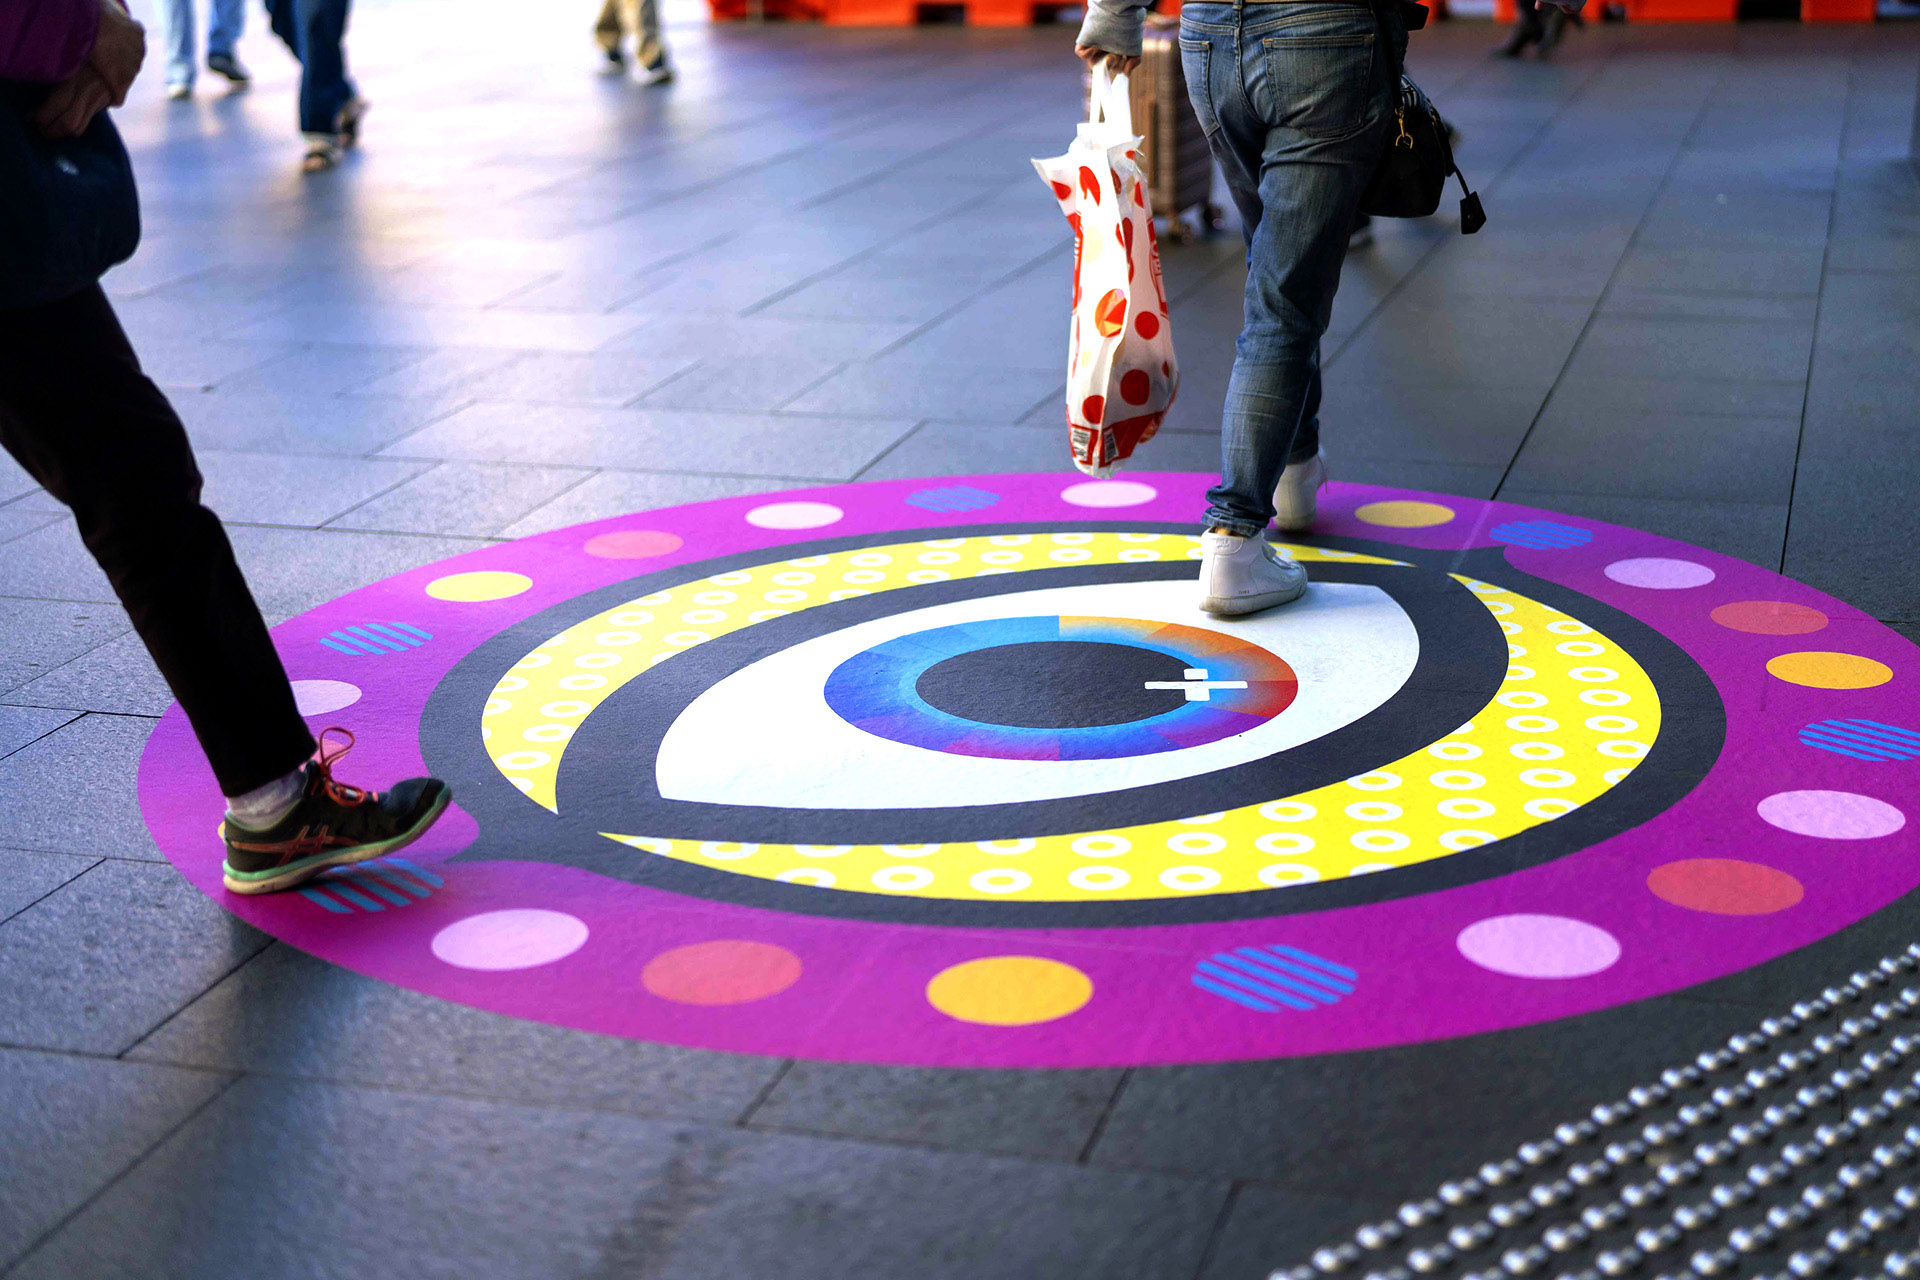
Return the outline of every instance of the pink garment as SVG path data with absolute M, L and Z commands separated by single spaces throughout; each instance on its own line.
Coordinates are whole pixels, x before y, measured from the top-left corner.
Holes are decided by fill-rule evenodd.
M 98 0 L 0 0 L 0 79 L 46 82 L 62 81 L 79 69 L 92 49 L 100 22 Z

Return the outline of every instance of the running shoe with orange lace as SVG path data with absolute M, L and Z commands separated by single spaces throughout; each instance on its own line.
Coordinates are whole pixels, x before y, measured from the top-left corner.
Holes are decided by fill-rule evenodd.
M 331 767 L 353 746 L 352 734 L 343 729 L 330 728 L 321 732 L 319 752 L 304 766 L 305 786 L 301 797 L 277 824 L 256 832 L 229 820 L 221 828 L 228 852 L 223 866 L 225 887 L 239 894 L 260 894 L 290 888 L 331 867 L 369 860 L 403 848 L 428 830 L 448 806 L 452 792 L 445 782 L 431 777 L 409 778 L 380 793 L 335 781 Z M 326 736 L 337 733 L 347 738 L 345 744 L 332 749 Z

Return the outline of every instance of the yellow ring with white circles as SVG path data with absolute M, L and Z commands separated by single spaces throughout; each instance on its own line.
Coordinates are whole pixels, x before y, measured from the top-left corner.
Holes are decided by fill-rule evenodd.
M 1505 838 L 1571 812 L 1617 785 L 1647 753 L 1659 733 L 1661 706 L 1652 681 L 1626 651 L 1584 622 L 1510 590 L 1454 574 L 1481 601 L 1506 634 L 1511 665 L 1495 698 L 1472 721 L 1420 750 L 1351 779 L 1230 811 L 1134 826 L 1031 838 L 930 845 L 819 846 L 695 841 L 659 834 L 601 834 L 646 852 L 744 875 L 813 887 L 942 899 L 1063 902 L 1198 896 L 1278 888 L 1408 866 Z M 553 811 L 558 767 L 572 733 L 608 696 L 651 667 L 717 637 L 808 607 L 915 585 L 1061 566 L 1198 559 L 1197 536 L 1153 533 L 1064 532 L 933 539 L 788 559 L 718 574 L 631 600 L 584 620 L 537 646 L 499 679 L 482 714 L 482 737 L 496 768 L 530 799 Z M 1394 565 L 1400 561 L 1296 544 L 1281 549 L 1298 560 Z

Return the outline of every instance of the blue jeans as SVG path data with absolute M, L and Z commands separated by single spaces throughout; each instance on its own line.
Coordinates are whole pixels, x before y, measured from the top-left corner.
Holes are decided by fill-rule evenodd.
M 196 77 L 195 29 L 193 0 L 163 0 L 162 9 L 167 53 L 166 78 L 168 84 L 193 84 Z M 244 27 L 244 0 L 210 0 L 210 22 L 207 46 L 209 56 L 233 54 Z
M 1222 435 L 1223 481 L 1210 491 L 1207 524 L 1250 537 L 1264 530 L 1274 514 L 1272 491 L 1286 464 L 1311 458 L 1319 450 L 1320 340 L 1326 328 L 1358 202 L 1386 145 L 1394 98 L 1387 38 L 1404 50 L 1405 34 L 1396 15 L 1382 20 L 1365 4 L 1299 0 L 1243 5 L 1188 1 L 1181 11 L 1180 50 L 1191 99 L 1243 221 L 1249 251 L 1244 320 L 1226 399 Z
M 290 48 L 303 67 L 299 99 L 299 128 L 304 134 L 336 134 L 340 112 L 357 94 L 347 74 L 343 42 L 348 23 L 350 0 L 265 0 L 273 32 Z

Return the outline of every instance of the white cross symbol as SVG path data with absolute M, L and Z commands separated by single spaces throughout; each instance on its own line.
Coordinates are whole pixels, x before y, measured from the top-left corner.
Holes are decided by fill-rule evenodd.
M 1169 681 L 1145 682 L 1145 688 L 1149 690 L 1184 690 L 1186 702 L 1209 701 L 1213 689 L 1246 689 L 1249 685 L 1244 681 L 1213 681 L 1208 679 L 1209 672 L 1203 668 L 1191 668 L 1184 671 L 1185 680 L 1177 682 Z

